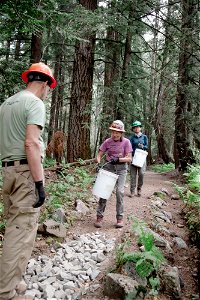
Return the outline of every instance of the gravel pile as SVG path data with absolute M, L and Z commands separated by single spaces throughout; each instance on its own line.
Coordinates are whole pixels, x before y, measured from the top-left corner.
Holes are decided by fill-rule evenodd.
M 80 299 L 81 295 L 85 293 L 92 281 L 99 275 L 102 262 L 107 258 L 107 254 L 112 251 L 115 245 L 115 239 L 106 239 L 106 236 L 98 233 L 86 234 L 82 235 L 67 243 L 60 244 L 60 248 L 56 250 L 55 256 L 51 258 L 45 255 L 41 255 L 36 259 L 30 259 L 25 277 L 25 280 L 28 284 L 28 290 L 26 294 L 33 295 L 35 296 L 35 300 L 42 299 L 54 300 L 62 299 L 71 300 Z

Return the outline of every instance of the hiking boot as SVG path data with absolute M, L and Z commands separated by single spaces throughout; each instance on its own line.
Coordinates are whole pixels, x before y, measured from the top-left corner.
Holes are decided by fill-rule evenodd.
M 25 293 L 25 292 L 27 289 L 27 285 L 25 281 L 23 280 L 21 280 L 18 285 L 17 284 L 15 291 L 16 289 L 17 294 L 21 294 Z
M 135 195 L 134 194 L 133 192 L 129 192 L 131 193 L 127 196 L 131 198 Z
M 102 223 L 103 219 L 102 217 L 97 217 L 97 219 L 95 223 L 94 224 L 95 227 L 97 228 L 101 228 L 102 227 Z
M 123 220 L 122 219 L 118 219 L 115 227 L 117 228 L 121 228 L 125 225 L 123 225 Z
M 33 296 L 29 295 L 17 295 L 12 298 L 10 299 L 13 300 L 32 300 L 35 298 Z
M 141 195 L 141 189 L 137 189 L 137 196 L 140 197 Z

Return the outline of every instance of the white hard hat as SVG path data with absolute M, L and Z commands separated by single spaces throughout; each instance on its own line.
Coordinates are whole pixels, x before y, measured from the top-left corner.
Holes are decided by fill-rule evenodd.
M 124 127 L 124 123 L 120 120 L 117 120 L 113 121 L 113 122 L 109 128 L 111 130 L 121 132 L 125 132 Z

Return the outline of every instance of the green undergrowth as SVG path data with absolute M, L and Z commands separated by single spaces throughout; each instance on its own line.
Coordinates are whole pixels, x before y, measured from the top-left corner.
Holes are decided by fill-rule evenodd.
M 41 209 L 40 218 L 40 222 L 42 222 L 46 219 L 51 218 L 56 209 L 62 207 L 66 212 L 67 220 L 71 225 L 74 221 L 74 217 L 70 215 L 69 211 L 75 207 L 75 200 L 77 199 L 86 200 L 91 195 L 90 190 L 91 184 L 94 178 L 91 175 L 89 170 L 85 167 L 70 167 L 67 165 L 62 165 L 62 169 L 57 176 L 56 180 L 51 181 L 45 186 L 46 196 L 45 205 Z M 3 213 L 4 209 L 1 192 L 0 195 L 1 197 L 0 202 L 0 231 L 3 232 L 5 228 L 6 224 L 5 218 Z M 55 161 L 50 159 L 51 160 L 46 161 L 45 166 L 51 166 L 55 165 Z M 2 189 L 2 179 L 1 166 L 0 169 L 0 189 Z
M 52 167 L 56 165 L 56 160 L 52 158 L 45 157 L 43 163 L 43 167 L 45 168 Z
M 193 165 L 188 167 L 187 173 L 183 174 L 186 178 L 187 185 L 183 187 L 181 187 L 176 185 L 175 187 L 181 198 L 185 204 L 184 212 L 185 212 L 186 221 L 191 233 L 191 240 L 196 243 L 197 243 L 200 248 L 200 165 Z
M 47 198 L 45 208 L 42 212 L 40 219 L 42 221 L 47 218 L 51 217 L 51 216 L 56 209 L 62 207 L 66 211 L 66 215 L 68 215 L 69 210 L 74 208 L 76 199 L 86 200 L 89 196 L 90 187 L 93 180 L 93 176 L 91 176 L 89 171 L 84 167 L 70 167 L 67 165 L 62 165 L 62 168 L 58 175 L 56 180 L 52 181 L 47 185 L 45 189 L 47 194 Z M 69 218 L 70 220 L 70 215 Z
M 129 251 L 131 244 L 131 240 L 129 239 L 124 242 L 117 247 L 116 252 L 116 269 L 121 270 L 123 265 L 128 262 L 132 262 L 135 266 L 135 270 L 140 277 L 146 279 L 150 288 L 150 295 L 157 295 L 159 291 L 160 287 L 160 280 L 157 274 L 157 271 L 161 265 L 165 260 L 163 255 L 161 251 L 154 245 L 154 239 L 152 235 L 144 230 L 148 226 L 144 222 L 134 217 L 130 217 L 131 221 L 133 221 L 132 226 L 132 231 L 137 239 L 138 244 L 143 246 L 143 251 L 137 251 L 131 252 Z M 126 300 L 131 299 L 136 299 L 130 294 Z
M 168 163 L 170 164 L 160 164 L 154 165 L 151 167 L 153 171 L 159 173 L 163 173 L 171 171 L 175 169 L 175 165 L 172 163 Z

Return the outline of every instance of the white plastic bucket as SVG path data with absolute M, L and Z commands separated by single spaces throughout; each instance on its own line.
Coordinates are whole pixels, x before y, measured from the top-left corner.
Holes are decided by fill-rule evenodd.
M 93 195 L 105 199 L 109 199 L 115 186 L 116 182 L 119 176 L 111 172 L 101 169 L 98 174 L 92 191 Z
M 132 160 L 132 164 L 138 167 L 143 167 L 144 164 L 147 156 L 148 154 L 148 152 L 140 149 L 136 149 Z

